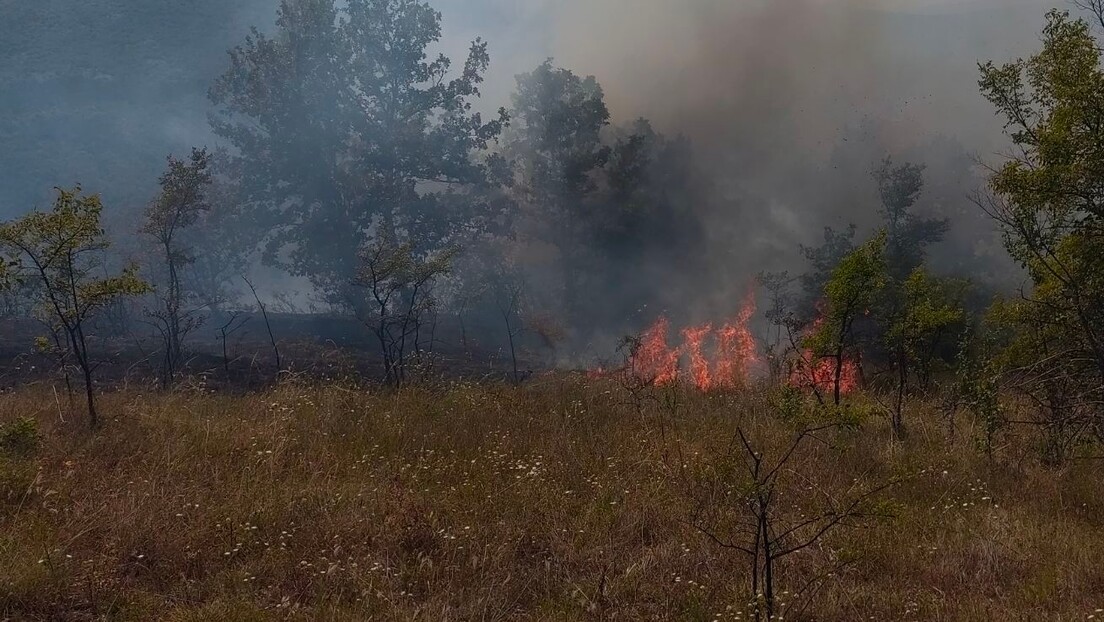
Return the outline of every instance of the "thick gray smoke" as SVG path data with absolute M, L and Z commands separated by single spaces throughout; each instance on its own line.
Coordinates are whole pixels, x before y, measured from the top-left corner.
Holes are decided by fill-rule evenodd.
M 992 161 L 1004 144 L 999 123 L 978 93 L 976 61 L 1027 55 L 1037 46 L 1043 12 L 1057 0 L 435 0 L 444 17 L 444 51 L 458 61 L 469 41 L 479 35 L 490 42 L 492 65 L 482 104 L 488 111 L 508 104 L 515 77 L 549 57 L 578 73 L 595 75 L 603 86 L 616 124 L 647 116 L 666 135 L 684 135 L 693 141 L 697 165 L 713 188 L 710 201 L 694 209 L 707 226 L 709 251 L 717 260 L 701 299 L 668 305 L 701 308 L 701 314 L 727 313 L 756 271 L 798 267 L 797 244 L 816 244 L 822 226 L 875 225 L 877 204 L 869 172 L 885 155 L 928 165 L 928 185 L 923 208 L 957 221 L 934 263 L 948 270 L 971 270 L 992 278 L 1002 272 L 1001 253 L 965 197 L 981 183 L 971 157 Z M 50 186 L 80 181 L 120 209 L 132 209 L 150 195 L 164 155 L 215 142 L 206 125 L 206 88 L 226 64 L 225 49 L 243 40 L 251 23 L 267 31 L 275 14 L 276 0 L 165 2 L 158 0 L 89 0 L 85 2 L 0 0 L 0 140 L 0 217 L 13 216 L 44 200 Z M 684 278 L 675 264 L 668 278 Z
M 503 101 L 513 84 L 510 77 L 550 55 L 559 64 L 600 79 L 616 122 L 646 116 L 667 134 L 684 134 L 693 141 L 698 164 L 715 186 L 715 200 L 698 208 L 717 264 L 684 307 L 675 311 L 707 316 L 727 313 L 756 271 L 801 267 L 797 244 L 817 244 L 823 226 L 843 228 L 851 221 L 868 230 L 877 224 L 877 200 L 870 172 L 886 155 L 927 165 L 927 189 L 920 210 L 952 219 L 952 232 L 931 258 L 935 267 L 1007 286 L 1016 280 L 989 224 L 967 199 L 984 182 L 975 160 L 992 162 L 1006 145 L 999 121 L 977 90 L 977 61 L 1025 56 L 1037 47 L 1041 19 L 1054 0 L 801 0 L 563 0 L 523 3 L 487 0 L 487 10 L 502 9 L 501 31 L 487 33 L 498 61 L 487 89 L 491 101 Z M 464 14 L 471 3 L 457 0 L 441 4 L 447 16 Z M 669 279 L 690 278 L 673 265 Z

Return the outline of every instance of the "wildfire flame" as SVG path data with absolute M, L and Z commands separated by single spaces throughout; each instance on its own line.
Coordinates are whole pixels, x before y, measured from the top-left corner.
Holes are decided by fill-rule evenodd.
M 631 354 L 630 369 L 634 375 L 660 386 L 671 384 L 677 380 L 678 374 L 679 352 L 668 347 L 667 337 L 669 329 L 669 320 L 665 317 L 660 317 L 653 325 L 642 334 L 639 342 Z
M 800 359 L 792 367 L 790 373 L 790 385 L 826 393 L 834 393 L 836 385 L 836 360 L 835 356 L 819 357 L 813 351 L 806 349 Z M 839 385 L 841 396 L 851 393 L 859 388 L 860 373 L 858 363 L 845 355 L 840 363 Z M 810 330 L 815 332 L 824 324 L 823 309 L 818 306 L 821 315 L 814 320 Z
M 681 329 L 682 344 L 678 347 L 669 346 L 670 322 L 667 317 L 661 317 L 641 335 L 631 354 L 626 371 L 638 379 L 659 386 L 670 385 L 680 380 L 680 362 L 686 361 L 688 381 L 702 391 L 724 388 L 734 388 L 748 383 L 754 366 L 759 360 L 756 343 L 748 326 L 756 310 L 754 296 L 749 296 L 739 313 L 719 329 L 714 329 L 712 322 Z
M 713 379 L 710 367 L 710 363 L 704 352 L 704 343 L 706 339 L 713 331 L 712 324 L 705 324 L 701 326 L 687 328 L 682 331 L 686 351 L 689 358 L 691 380 L 695 386 L 704 391 L 709 390 L 713 384 Z
M 591 378 L 623 373 L 639 381 L 658 386 L 667 386 L 683 380 L 702 391 L 739 388 L 748 384 L 756 367 L 760 362 L 757 343 L 748 326 L 756 312 L 754 293 L 750 293 L 737 314 L 718 329 L 710 322 L 678 330 L 682 343 L 676 347 L 670 346 L 671 323 L 667 317 L 661 316 L 634 341 L 626 366 L 618 370 L 592 369 L 587 373 Z M 791 362 L 788 381 L 791 386 L 833 394 L 836 382 L 836 358 L 831 356 L 819 356 L 807 349 L 797 360 Z M 858 389 L 860 384 L 859 366 L 855 360 L 844 356 L 840 369 L 840 394 L 848 394 Z M 821 317 L 814 321 L 811 330 L 819 328 L 825 320 Z

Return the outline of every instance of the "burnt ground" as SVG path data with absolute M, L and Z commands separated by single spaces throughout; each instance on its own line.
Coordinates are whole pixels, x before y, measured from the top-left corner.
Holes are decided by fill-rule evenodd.
M 268 314 L 281 359 L 282 374 L 321 381 L 336 380 L 371 383 L 382 381 L 383 372 L 378 343 L 368 329 L 354 319 L 337 315 Z M 209 318 L 187 338 L 188 358 L 180 381 L 216 390 L 255 390 L 271 384 L 278 376 L 274 350 L 261 314 L 241 314 L 227 338 L 225 358 L 220 330 L 230 317 L 215 315 Z M 95 363 L 95 383 L 102 389 L 118 388 L 157 384 L 159 376 L 160 346 L 149 326 L 133 323 L 124 327 L 103 322 L 91 329 L 90 345 Z M 414 380 L 434 378 L 504 380 L 513 377 L 509 349 L 463 336 L 455 326 L 439 325 L 422 356 L 409 360 L 408 373 Z M 64 374 L 56 357 L 37 348 L 36 339 L 49 334 L 41 324 L 29 319 L 0 319 L 0 389 L 4 390 L 32 384 L 64 382 Z M 518 354 L 521 377 L 531 376 L 548 354 L 526 349 Z

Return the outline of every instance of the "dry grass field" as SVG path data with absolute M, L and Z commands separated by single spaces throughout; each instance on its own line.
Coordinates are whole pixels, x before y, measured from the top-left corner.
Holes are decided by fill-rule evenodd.
M 0 396 L 0 620 L 753 620 L 749 556 L 717 541 L 739 542 L 747 508 L 738 495 L 746 472 L 734 435 L 738 427 L 770 462 L 788 447 L 795 429 L 793 406 L 767 388 L 707 395 L 684 389 L 656 390 L 633 396 L 615 382 L 557 374 L 520 387 L 456 383 L 396 392 L 291 383 L 247 395 L 123 390 L 103 395 L 104 429 L 89 433 L 77 413 L 62 419 L 50 388 L 27 387 Z M 1030 433 L 1005 433 L 991 458 L 979 449 L 969 414 L 960 413 L 953 429 L 937 409 L 918 402 L 908 408 L 909 436 L 894 442 L 884 419 L 873 413 L 856 428 L 825 431 L 802 443 L 778 473 L 778 521 L 795 521 L 886 483 L 870 501 L 879 511 L 842 522 L 810 546 L 777 562 L 778 620 L 1104 620 L 1104 463 L 1090 459 L 1044 468 Z M 25 428 L 21 416 L 37 421 L 37 442 Z M 877 411 L 856 396 L 856 410 Z

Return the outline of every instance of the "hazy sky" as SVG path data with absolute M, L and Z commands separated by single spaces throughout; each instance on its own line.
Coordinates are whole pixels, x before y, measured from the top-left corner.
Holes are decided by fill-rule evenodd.
M 977 60 L 1010 58 L 1036 49 L 1044 10 L 1059 0 L 431 0 L 444 13 L 444 50 L 459 63 L 469 41 L 481 36 L 490 42 L 492 64 L 481 105 L 489 110 L 508 104 L 515 76 L 549 57 L 578 72 L 598 77 L 617 122 L 645 115 L 668 133 L 685 133 L 714 155 L 738 143 L 749 157 L 771 165 L 797 151 L 824 149 L 838 142 L 846 129 L 873 117 L 887 124 L 883 139 L 907 143 L 949 133 L 979 152 L 990 151 L 1000 144 L 1000 126 L 976 90 Z M 77 5 L 68 0 L 0 0 L 0 140 L 21 143 L 21 152 L 34 151 L 34 167 L 25 153 L 13 154 L 0 172 L 0 213 L 15 211 L 56 184 L 78 180 L 98 189 L 147 193 L 163 155 L 213 140 L 207 129 L 206 87 L 225 63 L 225 49 L 244 38 L 251 23 L 269 30 L 278 0 L 253 0 L 195 3 L 159 0 L 99 0 Z M 158 60 L 147 60 L 149 51 L 166 52 Z M 99 164 L 119 164 L 107 174 Z M 136 173 L 123 185 L 126 169 Z

